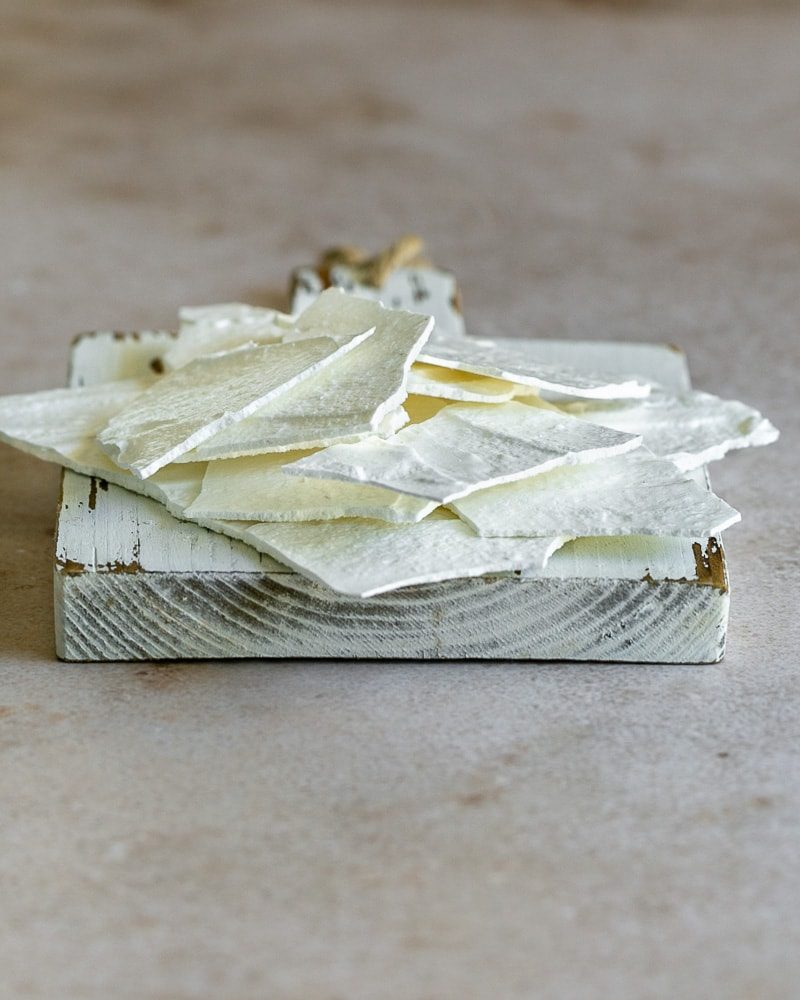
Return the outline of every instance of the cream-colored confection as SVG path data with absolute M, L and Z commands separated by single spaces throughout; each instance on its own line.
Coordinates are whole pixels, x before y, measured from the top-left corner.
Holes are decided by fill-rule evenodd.
M 337 479 L 380 486 L 443 503 L 493 485 L 540 474 L 558 466 L 593 461 L 631 450 L 641 443 L 640 437 L 602 428 L 568 415 L 515 402 L 494 405 L 453 404 L 445 407 L 428 420 L 408 426 L 390 439 L 370 438 L 357 444 L 332 446 L 286 466 L 286 473 Z
M 262 345 L 195 359 L 185 366 L 167 374 L 116 413 L 98 436 L 100 444 L 116 463 L 142 478 L 146 478 L 226 427 L 245 418 L 271 400 L 286 392 L 356 346 L 373 332 L 369 329 L 342 345 L 325 336 L 293 344 Z
M 565 410 L 597 424 L 623 431 L 642 435 L 645 446 L 658 456 L 667 458 L 683 470 L 690 470 L 721 458 L 730 450 L 773 443 L 780 433 L 759 411 L 739 401 L 722 399 L 709 393 L 695 391 L 673 394 L 659 389 L 643 400 L 615 403 L 585 402 L 566 404 Z
M 421 354 L 419 360 L 425 363 L 524 384 L 540 389 L 569 396 L 608 399 L 643 397 L 650 392 L 650 383 L 635 376 L 625 378 L 600 373 L 584 372 L 569 367 L 541 362 L 536 356 L 536 348 L 522 339 L 505 339 L 486 340 L 468 337 L 462 338 L 435 337 Z
M 453 502 L 450 507 L 480 535 L 491 537 L 537 536 L 553 534 L 554 530 L 575 537 L 610 535 L 660 535 L 684 537 L 710 537 L 740 520 L 740 515 L 720 498 L 683 474 L 669 461 L 657 458 L 644 447 L 633 451 L 594 463 L 560 468 L 536 477 L 481 490 Z
M 303 457 L 303 453 L 260 455 L 208 463 L 200 492 L 186 512 L 189 517 L 261 521 L 295 521 L 328 520 L 349 517 L 373 518 L 396 523 L 413 523 L 419 521 L 437 507 L 436 503 L 374 486 L 286 475 L 282 471 L 286 463 Z
M 356 441 L 371 434 L 390 435 L 409 419 L 401 407 L 407 395 L 408 371 L 434 326 L 430 317 L 404 311 L 385 309 L 378 302 L 366 301 L 330 288 L 296 320 L 296 332 L 305 335 L 323 335 L 348 346 L 355 331 L 374 328 L 374 333 L 344 357 L 289 393 L 269 403 L 244 420 L 216 434 L 186 456 L 187 460 L 206 460 L 327 446 L 334 443 Z
M 286 565 L 342 594 L 364 598 L 412 585 L 491 573 L 527 569 L 530 573 L 543 567 L 549 557 L 566 539 L 562 538 L 511 539 L 481 538 L 462 522 L 451 516 L 435 513 L 419 523 L 411 525 L 391 525 L 372 520 L 356 519 L 326 522 L 288 523 L 263 523 L 252 526 L 243 532 L 243 539 Z

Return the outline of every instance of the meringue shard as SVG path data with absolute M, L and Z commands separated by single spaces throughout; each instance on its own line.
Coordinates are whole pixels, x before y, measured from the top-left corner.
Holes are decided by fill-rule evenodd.
M 330 288 L 296 320 L 296 332 L 328 336 L 344 346 L 350 346 L 354 331 L 373 328 L 375 332 L 341 359 L 284 396 L 258 409 L 253 415 L 216 434 L 186 456 L 189 461 L 229 458 L 249 455 L 321 447 L 337 442 L 356 441 L 371 434 L 391 435 L 409 419 L 400 406 L 406 398 L 409 369 L 433 328 L 432 317 L 382 307 L 380 303 L 362 300 Z M 305 337 L 286 345 L 309 343 Z
M 685 537 L 711 537 L 740 520 L 740 515 L 721 499 L 675 468 L 671 462 L 656 457 L 643 447 L 634 451 L 591 464 L 560 468 L 537 477 L 481 490 L 453 502 L 450 506 L 471 528 L 483 537 L 510 537 L 550 535 L 556 531 L 575 537 L 595 536 L 654 535 Z
M 351 519 L 332 522 L 264 523 L 251 526 L 243 532 L 242 539 L 306 576 L 348 596 L 364 598 L 412 585 L 514 570 L 536 571 L 544 567 L 548 559 L 567 539 L 562 537 L 526 539 L 485 539 L 476 535 L 461 521 L 443 512 L 412 525 L 390 525 L 362 519 Z
M 658 388 L 645 400 L 611 403 L 572 403 L 563 407 L 566 411 L 599 425 L 642 435 L 644 445 L 657 455 L 669 459 L 682 470 L 687 471 L 721 458 L 730 450 L 773 443 L 780 433 L 759 411 L 739 401 L 723 399 L 697 390 L 674 395 Z
M 372 333 L 373 329 L 367 329 L 342 345 L 327 337 L 319 337 L 298 343 L 262 345 L 195 359 L 183 367 L 165 375 L 116 414 L 98 436 L 101 446 L 118 465 L 129 469 L 140 478 L 146 478 L 228 426 L 242 420 L 271 400 L 288 391 L 358 345 Z
M 468 337 L 460 338 L 435 337 L 422 353 L 419 360 L 426 363 L 527 385 L 538 389 L 575 397 L 609 399 L 645 397 L 650 391 L 650 383 L 636 376 L 624 378 L 614 375 L 579 371 L 573 368 L 541 362 L 536 355 L 536 348 L 522 339 L 506 338 L 487 340 Z
M 540 474 L 559 466 L 594 461 L 632 450 L 640 445 L 641 437 L 598 427 L 575 417 L 515 402 L 497 405 L 455 404 L 445 407 L 428 420 L 406 427 L 389 440 L 370 438 L 357 444 L 332 446 L 284 467 L 287 474 L 337 479 L 380 486 L 444 504 L 490 486 Z
M 436 508 L 436 503 L 373 486 L 283 475 L 283 464 L 304 456 L 296 453 L 285 455 L 261 455 L 208 463 L 200 492 L 186 512 L 188 517 L 259 521 L 297 521 L 330 520 L 348 517 L 362 517 L 396 523 L 416 523 Z

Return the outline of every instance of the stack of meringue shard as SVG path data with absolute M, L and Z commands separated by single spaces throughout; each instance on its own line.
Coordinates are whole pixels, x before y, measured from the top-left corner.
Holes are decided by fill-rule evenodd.
M 154 377 L 0 398 L 0 440 L 82 474 L 95 476 L 163 503 L 174 516 L 239 539 L 343 595 L 364 598 L 413 584 L 512 571 L 535 575 L 561 545 L 577 537 L 658 535 L 693 538 L 714 537 L 741 518 L 738 513 L 710 491 L 696 470 L 733 449 L 774 442 L 779 432 L 753 408 L 701 392 L 672 393 L 642 377 L 575 370 L 540 362 L 533 344 L 522 339 L 479 340 L 448 330 L 438 333 L 432 316 L 395 309 L 332 288 L 324 291 L 296 317 L 237 303 L 181 310 L 178 336 L 163 359 L 164 373 Z

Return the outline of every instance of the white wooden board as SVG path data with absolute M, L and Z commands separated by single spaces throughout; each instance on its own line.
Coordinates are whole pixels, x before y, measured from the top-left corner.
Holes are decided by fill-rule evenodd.
M 510 574 L 422 585 L 367 599 L 345 599 L 289 570 L 244 544 L 173 518 L 160 503 L 70 471 L 64 473 L 55 555 L 55 614 L 57 654 L 68 661 L 252 657 L 327 657 L 457 659 L 558 659 L 648 662 L 714 662 L 723 656 L 729 601 L 724 555 L 716 539 L 584 539 L 566 544 L 532 580 Z M 649 345 L 537 341 L 537 356 L 557 364 L 590 364 L 603 371 L 638 372 L 676 389 L 690 386 L 684 357 L 671 348 Z M 72 386 L 152 373 L 172 339 L 167 333 L 148 332 L 127 336 L 109 333 L 80 337 L 73 348 L 70 379 Z

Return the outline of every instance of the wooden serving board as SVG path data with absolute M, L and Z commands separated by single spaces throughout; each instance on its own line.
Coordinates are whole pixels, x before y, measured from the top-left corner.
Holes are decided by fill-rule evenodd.
M 729 604 L 724 555 L 716 539 L 584 539 L 570 543 L 552 557 L 544 576 L 499 575 L 416 586 L 366 600 L 343 598 L 239 542 L 172 517 L 160 504 L 99 480 L 65 471 L 58 521 L 54 569 L 56 649 L 60 659 L 75 661 L 256 657 L 557 660 L 712 663 L 723 656 Z M 171 334 L 147 332 L 134 334 L 102 333 L 81 336 L 73 346 L 70 383 L 75 386 L 156 371 Z M 536 342 L 542 359 L 613 371 L 641 373 L 676 388 L 689 387 L 685 356 L 668 346 L 550 341 Z

